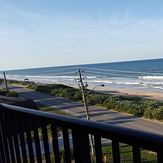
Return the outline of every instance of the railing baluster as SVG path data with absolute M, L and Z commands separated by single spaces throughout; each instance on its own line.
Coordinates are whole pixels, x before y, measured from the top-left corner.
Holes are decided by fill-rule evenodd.
M 19 146 L 18 139 L 18 135 L 17 131 L 18 133 L 17 124 L 17 117 L 14 115 L 10 115 L 10 118 L 11 130 L 13 134 L 13 138 L 15 151 L 16 155 L 16 161 L 17 163 L 21 163 L 20 154 Z
M 139 147 L 134 146 L 132 147 L 133 151 L 133 162 L 136 163 L 141 163 L 140 149 Z
M 32 141 L 31 132 L 32 128 L 31 121 L 30 119 L 25 119 L 25 123 L 27 138 L 28 150 L 30 159 L 30 163 L 34 163 L 34 157 L 33 148 Z
M 112 140 L 112 144 L 113 156 L 113 162 L 118 163 L 120 163 L 120 155 L 119 146 L 119 142 L 115 141 L 116 140 Z
M 33 121 L 34 130 L 34 134 L 35 146 L 36 151 L 37 161 L 40 163 L 42 163 L 42 158 L 41 154 L 40 141 L 38 132 L 39 122 L 37 121 Z
M 2 154 L 2 151 L 0 150 L 0 163 L 6 162 L 4 158 L 4 154 Z M 1 145 L 1 142 L 0 145 Z M 2 146 L 1 147 L 2 147 Z M 3 155 L 3 156 L 2 156 Z
M 27 163 L 27 155 L 25 143 L 25 139 L 24 135 L 25 131 L 24 120 L 22 117 L 18 117 L 18 129 L 19 133 L 20 141 L 21 146 L 22 154 L 23 163 Z
M 103 162 L 102 153 L 101 139 L 101 137 L 95 135 L 94 138 L 95 142 L 95 146 L 96 158 L 96 162 L 98 163 Z
M 54 154 L 55 159 L 55 163 L 60 163 L 60 158 L 59 147 L 58 138 L 57 131 L 57 127 L 53 124 L 51 125 L 52 135 L 52 142 Z
M 5 121 L 6 119 L 5 124 L 7 126 L 5 126 L 7 130 L 8 143 L 9 151 L 10 151 L 9 154 L 10 154 L 12 163 L 15 163 L 15 155 L 14 148 L 13 139 L 13 135 L 11 127 L 10 118 L 10 113 L 5 113 L 5 119 L 6 117 Z
M 72 130 L 73 142 L 74 152 L 75 162 L 78 163 L 91 163 L 90 154 L 89 138 L 88 133 L 85 133 L 78 130 Z
M 71 159 L 70 148 L 70 143 L 69 138 L 68 129 L 64 127 L 62 127 L 63 135 L 64 147 L 65 151 L 65 155 L 66 163 L 71 163 Z
M 157 152 L 157 159 L 158 163 L 163 163 L 163 149 Z
M 4 152 L 6 151 L 3 150 L 4 148 L 3 138 L 2 133 L 2 129 L 1 120 L 0 123 L 0 162 L 6 162 L 5 159 L 5 153 Z
M 2 145 L 0 149 L 1 151 L 1 157 L 2 163 L 5 162 L 10 162 L 9 156 L 9 152 L 8 148 L 7 139 L 6 128 L 5 121 L 6 123 L 5 117 L 3 112 L 0 112 L 0 133 L 1 137 L 0 135 L 1 143 Z
M 49 163 L 51 162 L 50 157 L 49 143 L 48 139 L 47 130 L 47 124 L 43 123 L 42 122 L 42 127 L 43 141 L 44 145 L 45 153 L 46 162 Z

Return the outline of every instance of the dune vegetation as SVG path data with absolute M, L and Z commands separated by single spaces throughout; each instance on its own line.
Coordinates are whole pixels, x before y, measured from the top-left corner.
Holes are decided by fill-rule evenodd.
M 139 97 L 135 97 L 120 95 L 113 95 L 109 94 L 99 93 L 92 91 L 94 92 L 89 93 L 86 98 L 87 99 L 87 103 L 90 104 L 102 107 L 107 109 L 111 109 L 120 112 L 126 113 L 145 118 L 159 120 L 163 120 L 163 102 L 145 99 Z M 28 88 L 37 91 L 50 94 L 51 95 L 60 97 L 77 101 L 82 101 L 82 95 L 80 89 L 75 88 L 60 84 L 52 84 L 40 85 L 34 84 L 30 84 L 26 87 Z M 86 92 L 89 90 L 85 90 Z

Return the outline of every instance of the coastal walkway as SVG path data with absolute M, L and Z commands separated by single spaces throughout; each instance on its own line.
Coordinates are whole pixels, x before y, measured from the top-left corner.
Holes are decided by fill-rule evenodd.
M 88 106 L 91 120 L 100 122 L 105 123 L 113 124 L 114 125 L 126 127 L 144 131 L 151 132 L 163 135 L 163 123 L 149 120 L 130 115 L 102 108 L 89 105 Z M 30 90 L 25 88 L 21 86 L 13 85 L 9 85 L 10 90 L 19 93 L 19 96 L 34 100 L 34 102 L 37 102 L 44 105 L 52 108 L 57 109 L 66 113 L 74 116 L 77 118 L 81 118 L 85 119 L 86 118 L 85 113 L 85 111 L 83 103 L 78 102 L 53 96 L 46 94 Z M 0 89 L 2 86 L 1 84 Z

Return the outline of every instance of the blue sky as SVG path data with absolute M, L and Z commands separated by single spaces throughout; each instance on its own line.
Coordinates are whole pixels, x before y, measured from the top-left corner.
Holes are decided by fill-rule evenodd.
M 137 60 L 148 59 L 163 58 L 163 0 L 157 0 L 91 0 L 39 0 L 0 0 L 0 71 L 6 70 L 30 68 L 69 65 L 98 63 Z

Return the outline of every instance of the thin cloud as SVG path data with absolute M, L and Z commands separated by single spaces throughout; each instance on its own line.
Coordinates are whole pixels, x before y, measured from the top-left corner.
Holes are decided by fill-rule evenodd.
M 67 64 L 72 63 L 72 58 L 74 58 L 74 53 L 83 63 L 85 59 L 89 54 L 97 57 L 93 57 L 100 62 L 111 53 L 114 56 L 112 60 L 116 60 L 117 55 L 121 54 L 125 55 L 132 54 L 136 55 L 137 52 L 142 53 L 146 55 L 150 53 L 151 50 L 153 53 L 157 46 L 157 53 L 159 54 L 163 49 L 161 45 L 163 42 L 163 19 L 152 19 L 138 18 L 133 16 L 128 12 L 120 16 L 116 13 L 111 14 L 108 16 L 100 14 L 96 17 L 87 14 L 69 15 L 60 14 L 48 16 L 48 15 L 22 10 L 12 6 L 7 6 L 2 9 L 0 15 L 0 47 L 4 54 L 9 56 L 14 54 L 17 57 L 26 56 L 31 57 L 35 55 L 46 55 L 47 58 L 56 57 L 62 61 L 63 55 L 65 59 L 62 63 Z M 51 59 L 46 59 L 45 63 L 52 63 Z M 102 60 L 99 55 L 103 55 Z M 92 62 L 95 62 L 92 58 Z M 89 64 L 90 60 L 87 61 Z

